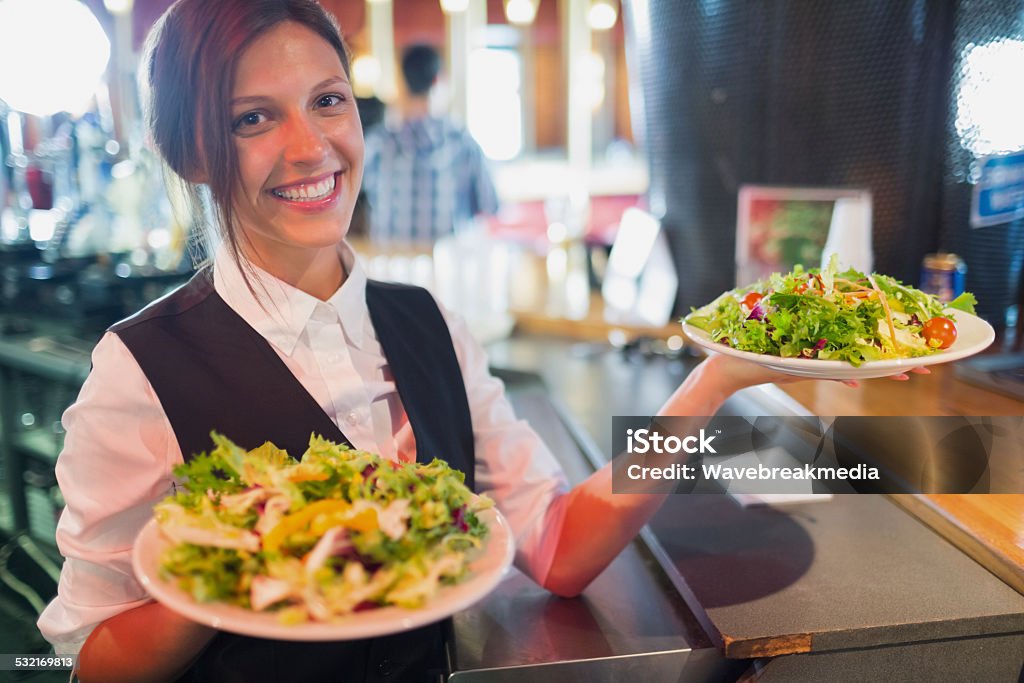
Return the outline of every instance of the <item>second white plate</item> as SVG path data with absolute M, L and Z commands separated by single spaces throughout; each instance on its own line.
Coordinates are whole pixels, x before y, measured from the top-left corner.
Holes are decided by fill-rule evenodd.
M 866 379 L 890 376 L 919 367 L 958 360 L 981 352 L 994 341 L 995 335 L 993 328 L 988 322 L 976 316 L 960 311 L 951 311 L 956 319 L 957 339 L 950 348 L 931 355 L 913 358 L 871 361 L 855 367 L 845 361 L 796 358 L 787 358 L 738 350 L 712 340 L 709 333 L 683 322 L 683 331 L 693 342 L 710 351 L 747 360 L 779 372 L 802 377 L 818 379 Z

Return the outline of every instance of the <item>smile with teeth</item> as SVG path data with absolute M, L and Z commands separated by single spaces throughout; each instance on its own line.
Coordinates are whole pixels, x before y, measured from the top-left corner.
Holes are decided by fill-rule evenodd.
M 335 190 L 336 176 L 332 174 L 326 178 L 314 184 L 304 184 L 291 186 L 286 188 L 274 189 L 270 192 L 276 196 L 291 201 L 314 201 L 322 199 L 330 194 Z

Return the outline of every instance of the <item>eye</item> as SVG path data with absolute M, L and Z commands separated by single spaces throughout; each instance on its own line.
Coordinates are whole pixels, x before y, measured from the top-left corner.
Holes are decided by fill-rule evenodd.
M 334 108 L 339 106 L 344 103 L 345 99 L 343 96 L 336 94 L 327 94 L 319 97 L 316 102 L 316 108 Z
M 240 133 L 251 133 L 256 131 L 269 120 L 264 113 L 257 111 L 251 111 L 243 114 L 234 120 L 232 127 L 232 131 Z

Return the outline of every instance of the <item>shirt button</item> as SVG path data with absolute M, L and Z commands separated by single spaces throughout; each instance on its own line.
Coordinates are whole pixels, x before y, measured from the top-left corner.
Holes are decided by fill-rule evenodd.
M 337 363 L 341 360 L 341 355 L 338 353 L 332 353 L 327 356 L 327 360 L 332 364 Z
M 356 425 L 359 421 L 357 412 L 353 410 L 348 413 L 346 417 L 346 421 L 351 425 Z

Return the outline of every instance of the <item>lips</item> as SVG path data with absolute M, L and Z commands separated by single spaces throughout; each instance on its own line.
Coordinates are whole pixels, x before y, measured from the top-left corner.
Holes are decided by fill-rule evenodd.
M 341 172 L 337 172 L 307 179 L 300 182 L 281 186 L 269 190 L 269 194 L 276 200 L 295 209 L 316 211 L 332 206 L 336 201 L 340 192 L 340 185 L 339 181 Z
M 306 181 L 272 189 L 271 193 L 279 198 L 291 201 L 315 201 L 327 197 L 334 191 L 336 183 L 336 174 L 330 174 L 317 180 Z

